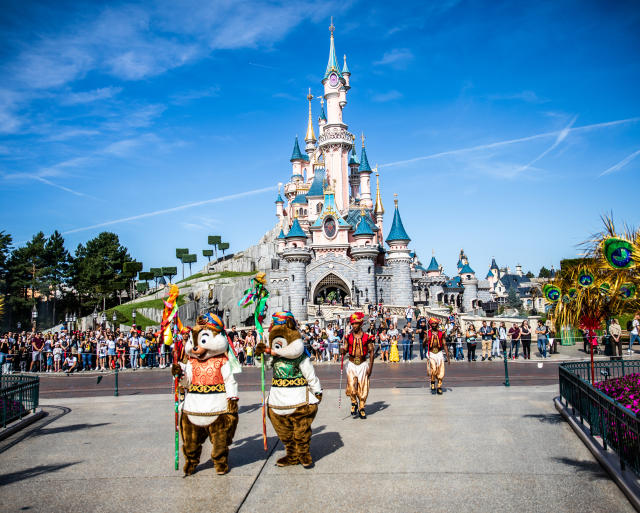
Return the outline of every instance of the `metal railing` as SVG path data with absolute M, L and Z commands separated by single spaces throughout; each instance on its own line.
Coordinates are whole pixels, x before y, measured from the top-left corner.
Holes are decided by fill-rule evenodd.
M 39 377 L 35 376 L 18 374 L 19 375 L 6 375 L 4 374 L 0 376 L 1 385 L 0 394 L 0 404 L 2 425 L 3 429 L 9 423 L 22 418 L 32 412 L 38 407 L 39 401 Z
M 627 465 L 636 475 L 640 476 L 640 421 L 637 415 L 620 403 L 592 386 L 591 379 L 591 368 L 589 362 L 566 362 L 559 366 L 559 383 L 560 393 L 567 407 L 571 407 L 573 415 L 579 417 L 581 423 L 587 422 L 592 436 L 600 436 L 605 450 L 609 447 L 618 455 L 622 471 Z M 594 363 L 596 380 L 600 381 L 640 373 L 640 361 L 598 361 Z

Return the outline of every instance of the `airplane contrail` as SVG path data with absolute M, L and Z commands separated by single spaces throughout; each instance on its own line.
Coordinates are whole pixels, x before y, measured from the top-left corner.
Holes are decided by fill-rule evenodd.
M 638 150 L 624 158 L 623 160 L 614 165 L 602 172 L 599 176 L 603 176 L 617 171 L 633 160 L 636 156 L 640 155 L 640 150 Z
M 410 159 L 392 162 L 379 165 L 378 168 L 389 167 L 412 163 L 424 160 L 434 159 L 446 156 L 469 152 L 473 151 L 489 149 L 549 137 L 559 137 L 564 133 L 563 140 L 570 132 L 590 130 L 634 122 L 640 120 L 640 117 L 634 117 L 625 119 L 599 123 L 570 128 L 549 132 L 513 139 L 458 149 L 435 153 Z
M 177 206 L 136 215 L 108 221 L 88 226 L 67 230 L 61 234 L 65 235 L 112 225 L 160 215 L 178 211 L 202 205 L 222 202 L 254 195 L 260 194 L 265 192 L 277 190 L 277 185 L 262 188 L 200 201 L 190 203 Z

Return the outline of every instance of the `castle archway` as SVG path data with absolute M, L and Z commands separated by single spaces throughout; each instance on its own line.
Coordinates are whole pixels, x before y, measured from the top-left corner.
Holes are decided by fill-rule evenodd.
M 330 302 L 335 304 L 342 305 L 345 299 L 351 295 L 350 288 L 345 281 L 335 274 L 333 273 L 329 273 L 320 280 L 315 287 L 313 293 L 313 303 L 316 304 L 326 303 Z

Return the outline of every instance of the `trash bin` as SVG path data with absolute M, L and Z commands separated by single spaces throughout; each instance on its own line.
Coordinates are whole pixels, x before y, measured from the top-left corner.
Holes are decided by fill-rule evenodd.
M 611 343 L 611 339 L 610 335 L 604 335 L 602 339 L 603 344 L 604 348 L 604 352 L 605 356 L 613 356 L 613 348 Z

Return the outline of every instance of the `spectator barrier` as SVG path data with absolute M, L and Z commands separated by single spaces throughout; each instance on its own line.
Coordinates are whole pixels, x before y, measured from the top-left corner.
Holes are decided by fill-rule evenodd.
M 9 423 L 22 418 L 32 412 L 38 407 L 39 401 L 39 377 L 31 375 L 3 375 L 0 376 L 1 385 L 0 396 L 0 403 L 2 423 L 3 429 Z

